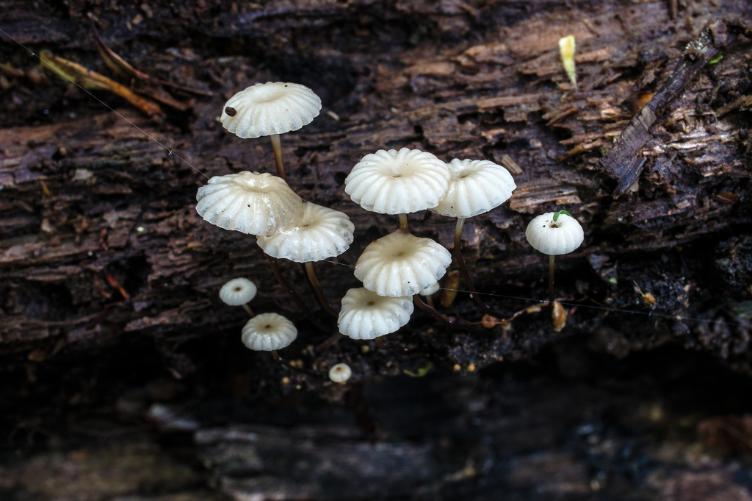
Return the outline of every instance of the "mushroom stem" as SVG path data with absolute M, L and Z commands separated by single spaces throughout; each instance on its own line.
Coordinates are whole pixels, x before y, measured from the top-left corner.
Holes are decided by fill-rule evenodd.
M 307 278 L 310 286 L 319 304 L 326 313 L 337 318 L 337 314 L 330 306 L 325 297 L 319 281 L 314 268 L 313 262 L 306 262 L 304 266 Z
M 432 294 L 431 296 L 427 296 L 426 300 L 428 305 L 431 307 L 435 309 L 435 306 Z
M 454 245 L 453 249 L 456 253 L 460 253 L 461 247 L 461 237 L 465 219 L 460 217 L 461 218 L 457 218 L 457 222 L 455 227 L 454 238 Z
M 399 215 L 399 229 L 406 231 L 409 231 L 407 214 L 402 213 L 400 214 Z
M 461 239 L 465 218 L 457 218 L 457 222 L 455 227 L 453 253 L 453 258 L 457 263 L 460 274 L 461 280 L 469 290 L 469 296 L 482 309 L 487 309 L 485 304 L 483 304 L 474 292 L 475 288 L 474 283 L 471 277 L 464 260 L 461 249 Z
M 444 315 L 435 309 L 434 307 L 427 304 L 416 294 L 413 299 L 415 306 L 429 314 L 436 319 L 447 324 L 452 325 L 456 322 L 445 315 Z
M 549 255 L 549 259 L 548 282 L 548 290 L 551 302 L 555 297 L 554 289 L 555 277 L 555 255 Z
M 280 135 L 274 134 L 270 136 L 273 149 L 276 169 L 277 175 L 286 181 L 286 175 L 283 163 L 281 142 Z
M 242 306 L 244 310 L 248 313 L 248 315 L 252 318 L 255 316 L 252 310 L 248 304 L 243 304 Z

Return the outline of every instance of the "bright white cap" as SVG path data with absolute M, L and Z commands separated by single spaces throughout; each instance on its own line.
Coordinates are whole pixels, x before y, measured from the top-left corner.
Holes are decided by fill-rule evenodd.
M 331 381 L 342 384 L 346 383 L 350 378 L 352 374 L 351 368 L 347 364 L 343 363 L 338 363 L 331 367 L 329 371 L 329 377 Z
M 447 191 L 450 175 L 447 165 L 432 154 L 418 150 L 403 148 L 398 151 L 394 150 L 380 150 L 375 153 L 365 155 L 361 161 L 355 165 L 345 180 L 345 192 L 350 195 L 353 201 L 359 204 L 366 210 L 386 214 L 411 213 L 435 207 Z
M 283 316 L 275 313 L 264 313 L 256 316 L 249 320 L 242 329 L 242 342 L 247 348 L 257 351 L 272 351 L 284 348 L 291 344 L 297 338 L 297 330 L 293 323 Z
M 399 229 L 369 244 L 357 261 L 354 273 L 357 278 L 363 282 L 364 287 L 382 296 L 398 297 L 403 296 L 411 296 L 418 293 L 423 289 L 436 283 L 445 273 L 447 268 L 451 263 L 451 255 L 449 251 L 436 242 L 428 238 L 420 238 Z
M 531 220 L 526 229 L 526 237 L 528 242 L 533 248 L 546 255 L 561 255 L 570 253 L 579 247 L 584 239 L 584 233 L 582 227 L 576 219 L 566 214 L 560 213 L 556 221 L 553 220 L 556 213 L 551 212 L 540 215 Z
M 453 159 L 448 165 L 452 175 L 447 192 L 433 212 L 447 216 L 461 218 L 467 218 L 490 211 L 500 205 L 511 197 L 516 185 L 510 173 L 503 167 L 487 160 L 467 160 Z
M 220 120 L 225 129 L 241 138 L 253 138 L 295 131 L 312 122 L 321 110 L 321 100 L 310 88 L 299 84 L 279 82 L 269 82 L 252 85 L 232 96 L 224 105 Z
M 292 191 L 284 180 L 271 174 L 244 171 L 239 173 L 212 177 L 207 184 L 198 189 L 196 210 L 203 219 L 221 228 L 254 235 L 270 235 L 282 228 L 294 223 L 303 213 L 303 203 L 300 197 Z
M 440 289 L 440 285 L 439 282 L 434 283 L 434 284 L 424 288 L 418 293 L 422 296 L 428 297 L 434 294 Z
M 256 295 L 257 291 L 256 285 L 251 281 L 241 277 L 230 280 L 223 285 L 219 292 L 220 299 L 226 304 L 230 306 L 241 306 L 246 304 L 252 300 Z
M 302 218 L 292 226 L 281 230 L 269 237 L 258 237 L 257 242 L 266 254 L 275 258 L 286 259 L 301 263 L 318 261 L 340 255 L 348 249 L 353 240 L 354 226 L 346 214 L 318 205 L 305 201 Z
M 341 302 L 341 309 L 338 319 L 339 332 L 351 338 L 361 340 L 368 340 L 392 333 L 407 324 L 414 309 L 412 299 L 408 297 L 382 297 L 364 288 L 355 288 L 347 291 Z

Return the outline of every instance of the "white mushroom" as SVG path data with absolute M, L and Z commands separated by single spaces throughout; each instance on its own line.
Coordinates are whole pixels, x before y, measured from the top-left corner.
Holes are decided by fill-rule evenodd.
M 505 202 L 511 197 L 516 185 L 510 173 L 503 167 L 487 160 L 454 159 L 448 164 L 451 174 L 448 190 L 438 205 L 433 211 L 442 215 L 458 218 L 469 218 L 490 211 Z
M 368 340 L 392 333 L 407 324 L 414 309 L 413 303 L 410 297 L 383 297 L 364 288 L 349 289 L 342 299 L 342 305 L 338 320 L 338 326 L 340 333 L 351 338 L 361 340 Z
M 357 203 L 369 211 L 386 214 L 397 214 L 402 215 L 435 207 L 447 191 L 450 175 L 447 165 L 432 154 L 418 150 L 403 148 L 399 150 L 380 150 L 375 153 L 365 155 L 353 168 L 345 181 L 345 191 Z
M 242 329 L 242 342 L 247 348 L 257 351 L 272 351 L 284 348 L 291 344 L 297 338 L 297 330 L 293 323 L 283 316 L 275 313 L 264 313 L 256 316 L 249 320 Z
M 425 297 L 429 297 L 436 293 L 440 289 L 440 285 L 438 281 L 432 285 L 430 285 L 422 289 L 419 293 L 420 295 Z
M 243 306 L 250 302 L 257 294 L 257 287 L 253 282 L 243 277 L 239 277 L 228 281 L 221 288 L 219 292 L 220 299 L 226 304 L 230 306 Z
M 392 297 L 411 296 L 418 293 L 423 289 L 436 283 L 445 273 L 447 268 L 451 263 L 451 254 L 443 246 L 428 238 L 419 238 L 400 229 L 369 244 L 357 261 L 354 275 L 363 282 L 364 287 L 375 292 L 379 295 Z
M 303 203 L 299 196 L 292 191 L 284 180 L 271 174 L 244 171 L 239 173 L 212 177 L 207 184 L 198 189 L 196 210 L 203 219 L 221 228 L 256 235 L 270 235 L 292 224 L 300 218 L 303 212 Z
M 331 381 L 337 383 L 341 384 L 345 384 L 350 378 L 352 374 L 351 368 L 347 364 L 343 363 L 338 363 L 331 367 L 329 371 L 329 377 Z

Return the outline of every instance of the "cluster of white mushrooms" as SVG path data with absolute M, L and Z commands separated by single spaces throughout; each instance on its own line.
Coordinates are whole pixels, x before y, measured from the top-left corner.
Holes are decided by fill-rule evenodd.
M 311 89 L 294 83 L 264 83 L 248 87 L 228 100 L 219 119 L 225 129 L 241 138 L 271 137 L 277 174 L 248 171 L 213 177 L 197 192 L 197 212 L 207 221 L 221 228 L 256 236 L 257 245 L 269 256 L 304 264 L 306 273 L 317 300 L 324 310 L 337 316 L 339 332 L 353 339 L 369 340 L 395 332 L 408 323 L 420 295 L 429 296 L 439 290 L 441 280 L 452 263 L 452 253 L 432 239 L 414 235 L 409 231 L 407 215 L 425 210 L 456 219 L 453 255 L 464 280 L 469 280 L 461 254 L 461 237 L 465 219 L 493 210 L 511 197 L 516 185 L 510 173 L 503 167 L 487 160 L 455 159 L 447 163 L 430 153 L 415 149 L 381 150 L 365 155 L 353 168 L 345 180 L 345 192 L 366 211 L 399 216 L 399 226 L 397 230 L 370 243 L 356 262 L 354 274 L 363 287 L 348 290 L 342 299 L 339 312 L 334 312 L 324 295 L 313 267 L 314 262 L 331 259 L 345 252 L 353 241 L 354 226 L 345 213 L 302 200 L 287 184 L 283 163 L 280 135 L 297 130 L 311 122 L 320 113 L 321 101 Z M 227 305 L 243 305 L 252 317 L 243 328 L 242 341 L 251 350 L 275 351 L 288 345 L 298 336 L 295 327 L 288 319 L 275 313 L 253 314 L 247 303 L 256 295 L 256 287 L 245 278 L 230 280 L 220 291 L 220 297 Z M 538 216 L 530 222 L 525 236 L 534 249 L 550 256 L 550 287 L 553 288 L 553 256 L 572 252 L 583 242 L 583 231 L 578 222 L 565 211 Z

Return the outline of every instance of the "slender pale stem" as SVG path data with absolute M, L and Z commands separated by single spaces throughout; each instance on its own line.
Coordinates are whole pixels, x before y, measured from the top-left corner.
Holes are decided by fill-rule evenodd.
M 281 141 L 279 134 L 275 134 L 270 136 L 271 141 L 274 153 L 274 155 L 276 170 L 278 176 L 286 180 L 286 175 L 283 163 Z
M 312 262 L 306 262 L 304 265 L 309 284 L 318 302 L 325 312 L 333 317 L 337 317 L 337 313 L 330 306 L 325 297 Z
M 463 218 L 458 218 L 455 228 L 454 237 L 454 245 L 453 249 L 456 255 L 457 254 L 461 253 L 461 240 L 464 223 L 465 219 Z
M 399 227 L 401 230 L 408 231 L 409 228 L 407 214 L 399 214 Z
M 555 291 L 554 293 L 555 287 L 554 288 L 555 280 L 555 256 L 550 254 L 549 259 L 548 282 L 548 289 L 551 302 L 555 299 Z
M 248 304 L 243 304 L 242 306 L 244 310 L 248 313 L 248 315 L 252 318 L 255 316 L 252 310 Z

